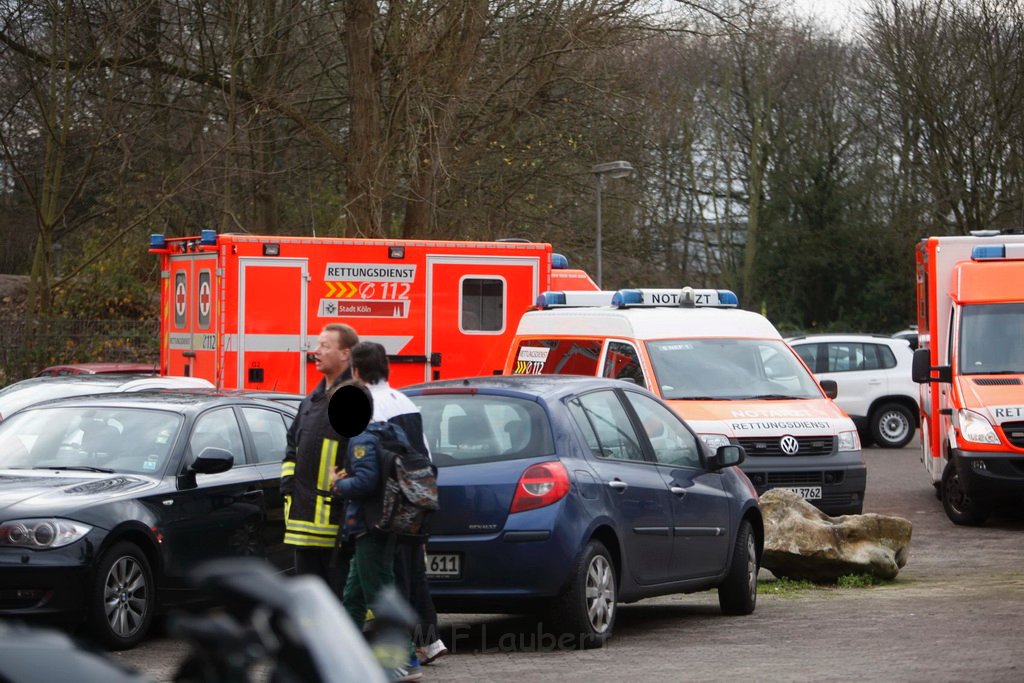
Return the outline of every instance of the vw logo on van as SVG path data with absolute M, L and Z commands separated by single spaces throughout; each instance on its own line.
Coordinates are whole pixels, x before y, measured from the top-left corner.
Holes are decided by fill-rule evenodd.
M 783 453 L 787 455 L 795 455 L 799 450 L 799 443 L 795 437 L 787 435 L 780 438 L 780 448 Z

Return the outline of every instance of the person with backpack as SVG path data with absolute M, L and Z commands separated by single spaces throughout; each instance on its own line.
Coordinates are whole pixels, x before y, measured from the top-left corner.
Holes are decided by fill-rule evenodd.
M 430 455 L 423 429 L 422 417 L 417 407 L 407 396 L 388 385 L 390 366 L 385 349 L 380 343 L 362 342 L 352 349 L 353 375 L 367 386 L 373 399 L 372 422 L 388 422 L 401 428 L 413 448 L 429 461 Z M 438 636 L 437 616 L 430 593 L 426 576 L 425 551 L 426 529 L 417 536 L 404 537 L 396 546 L 395 577 L 397 587 L 416 612 L 420 620 L 414 630 L 414 641 L 417 647 L 417 656 L 420 663 L 428 664 L 448 653 L 447 648 Z

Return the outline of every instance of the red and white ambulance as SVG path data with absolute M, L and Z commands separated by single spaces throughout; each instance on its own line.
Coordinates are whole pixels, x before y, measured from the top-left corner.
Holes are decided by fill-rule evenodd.
M 1004 497 L 1024 498 L 1024 235 L 1000 235 L 995 231 L 980 231 L 968 236 L 928 237 L 916 245 L 916 270 L 919 349 L 915 352 L 912 374 L 920 389 L 922 459 L 949 518 L 956 524 L 981 525 L 988 518 L 993 503 Z
M 822 389 L 823 384 L 834 397 L 835 381 L 818 382 L 765 316 L 738 309 L 738 300 L 730 290 L 685 289 L 681 290 L 644 289 L 613 292 L 547 292 L 538 298 L 537 308 L 523 316 L 505 364 L 504 374 L 577 374 L 619 378 L 644 386 L 662 398 L 691 425 L 712 452 L 724 444 L 740 444 L 748 454 L 741 467 L 760 493 L 773 488 L 790 488 L 830 515 L 862 513 L 867 474 L 855 425 Z
M 499 373 L 520 316 L 531 307 L 539 293 L 555 285 L 571 289 L 597 289 L 585 272 L 569 269 L 563 256 L 553 253 L 550 244 L 515 241 L 473 242 L 321 238 L 224 234 L 204 229 L 199 236 L 180 238 L 151 235 L 149 251 L 161 256 L 161 374 L 202 376 L 221 388 L 309 392 L 321 379 L 306 354 L 325 323 L 342 322 L 352 325 L 363 339 L 382 343 L 391 361 L 391 384 L 398 386 L 437 379 Z

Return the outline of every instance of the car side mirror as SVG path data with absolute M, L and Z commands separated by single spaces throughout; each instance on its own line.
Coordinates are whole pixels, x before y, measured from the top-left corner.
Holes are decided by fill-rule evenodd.
M 934 381 L 952 383 L 952 370 L 951 366 L 931 366 L 930 355 L 930 350 L 920 348 L 914 351 L 911 372 L 913 381 L 917 383 L 928 383 Z M 933 376 L 933 372 L 938 374 Z
M 712 471 L 719 470 L 728 467 L 738 465 L 745 460 L 745 450 L 741 445 L 727 445 L 719 446 L 715 454 L 709 457 L 707 461 L 708 469 Z
M 823 380 L 820 380 L 820 386 L 828 398 L 835 399 L 838 395 L 838 383 L 834 380 L 827 379 Z
M 203 449 L 190 466 L 190 471 L 202 474 L 215 474 L 224 472 L 228 470 L 233 466 L 234 458 L 231 452 L 225 449 L 211 446 Z

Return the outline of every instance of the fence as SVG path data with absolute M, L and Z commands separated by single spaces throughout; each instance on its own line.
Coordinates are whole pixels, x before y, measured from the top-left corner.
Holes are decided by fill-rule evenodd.
M 159 357 L 159 323 L 155 320 L 82 320 L 62 319 L 48 320 L 0 319 L 0 386 L 35 375 L 40 369 L 50 365 L 77 362 L 143 362 L 157 364 Z

